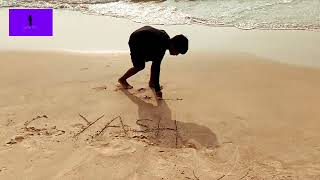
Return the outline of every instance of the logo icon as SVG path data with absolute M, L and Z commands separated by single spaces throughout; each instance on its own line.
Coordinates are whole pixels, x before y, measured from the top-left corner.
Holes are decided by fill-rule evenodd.
M 38 8 L 40 9 L 9 9 L 9 36 L 53 36 L 53 9 L 42 9 Z

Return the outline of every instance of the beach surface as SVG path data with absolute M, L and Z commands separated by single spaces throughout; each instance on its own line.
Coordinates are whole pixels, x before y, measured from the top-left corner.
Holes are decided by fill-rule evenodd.
M 148 85 L 151 63 L 147 63 L 146 69 L 128 80 L 135 87 L 127 91 L 120 88 L 116 80 L 131 66 L 127 42 L 130 32 L 143 25 L 124 20 L 113 18 L 85 15 L 79 13 L 64 11 L 55 11 L 54 37 L 6 37 L 7 27 L 1 28 L 0 63 L 0 179 L 127 179 L 131 180 L 168 179 L 221 180 L 260 179 L 291 180 L 305 179 L 316 180 L 320 179 L 320 110 L 320 89 L 319 48 L 320 36 L 319 32 L 302 31 L 242 31 L 231 28 L 217 28 L 198 26 L 155 26 L 167 30 L 170 36 L 179 33 L 186 34 L 190 40 L 190 52 L 183 56 L 174 57 L 167 54 L 163 60 L 160 81 L 163 88 L 164 100 L 157 100 Z M 6 9 L 1 9 L 0 20 L 6 21 Z

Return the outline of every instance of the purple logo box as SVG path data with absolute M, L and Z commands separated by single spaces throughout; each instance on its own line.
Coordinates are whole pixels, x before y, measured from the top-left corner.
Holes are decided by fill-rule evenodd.
M 53 36 L 53 9 L 9 9 L 9 36 Z

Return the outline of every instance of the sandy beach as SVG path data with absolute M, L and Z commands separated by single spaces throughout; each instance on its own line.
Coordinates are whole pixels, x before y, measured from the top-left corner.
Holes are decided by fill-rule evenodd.
M 146 69 L 128 80 L 135 88 L 127 91 L 120 88 L 116 80 L 131 66 L 127 42 L 130 32 L 143 25 L 126 20 L 107 17 L 84 15 L 79 13 L 55 10 L 54 37 L 7 37 L 7 27 L 0 29 L 0 179 L 67 179 L 88 179 L 169 180 L 173 179 L 214 180 L 267 180 L 271 179 L 280 180 L 320 180 L 320 110 L 320 72 L 319 51 L 320 33 L 309 31 L 243 31 L 232 28 L 217 28 L 191 25 L 169 26 L 155 26 L 166 30 L 170 36 L 181 32 L 190 38 L 190 52 L 183 56 L 173 57 L 167 53 L 162 65 L 160 82 L 163 87 L 164 100 L 157 100 L 148 85 L 150 63 L 147 63 Z M 6 9 L 1 9 L 0 20 L 7 22 Z

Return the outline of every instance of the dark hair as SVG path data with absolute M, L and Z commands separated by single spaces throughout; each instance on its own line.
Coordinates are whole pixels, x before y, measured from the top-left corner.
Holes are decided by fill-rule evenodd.
M 171 40 L 173 45 L 179 52 L 179 53 L 184 54 L 188 51 L 188 39 L 183 35 L 182 34 L 174 36 Z

